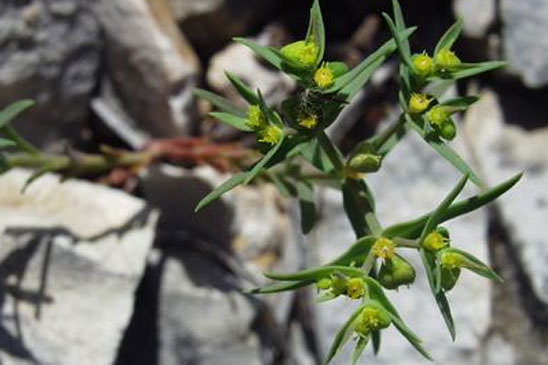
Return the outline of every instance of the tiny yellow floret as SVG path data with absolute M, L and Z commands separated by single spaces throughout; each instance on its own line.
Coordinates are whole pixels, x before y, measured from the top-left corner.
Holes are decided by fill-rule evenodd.
M 385 311 L 380 309 L 373 306 L 366 306 L 363 310 L 358 319 L 358 321 L 355 327 L 355 331 L 359 334 L 364 336 L 368 336 L 372 331 L 374 331 L 386 328 L 391 325 L 391 319 Z
M 257 131 L 266 128 L 266 119 L 263 113 L 258 105 L 252 105 L 248 108 L 246 125 L 253 130 Z
M 280 51 L 283 56 L 287 59 L 292 62 L 297 66 L 305 68 L 309 68 L 315 65 L 318 57 L 318 48 L 313 41 L 305 41 L 301 40 L 287 45 L 283 47 Z
M 426 113 L 426 117 L 429 123 L 434 126 L 440 127 L 449 120 L 450 116 L 450 115 L 446 110 L 445 108 L 439 105 L 437 105 L 432 108 Z
M 379 258 L 387 260 L 388 259 L 392 259 L 394 255 L 395 251 L 395 245 L 393 241 L 385 237 L 381 237 L 376 240 L 372 248 L 374 255 Z
M 271 124 L 263 129 L 259 132 L 259 137 L 260 137 L 258 141 L 261 142 L 273 145 L 277 144 L 280 140 L 282 136 L 282 132 L 280 128 Z
M 409 103 L 409 112 L 412 114 L 420 114 L 424 112 L 429 106 L 432 101 L 432 98 L 429 98 L 426 94 L 414 93 L 411 96 Z
M 298 121 L 299 126 L 300 126 L 307 129 L 311 129 L 315 128 L 318 124 L 318 120 L 317 116 L 311 114 L 309 115 L 305 115 L 299 118 Z
M 437 232 L 431 232 L 431 233 L 427 235 L 422 244 L 422 246 L 426 249 L 430 251 L 437 251 L 447 246 L 448 244 L 448 240 L 439 233 Z
M 413 64 L 415 73 L 420 76 L 425 77 L 432 75 L 434 68 L 434 63 L 431 57 L 425 53 L 424 53 L 413 56 Z
M 314 76 L 314 80 L 317 86 L 323 89 L 326 89 L 333 85 L 334 81 L 334 76 L 332 72 L 329 68 L 325 67 L 321 67 L 315 72 Z
M 459 253 L 445 251 L 441 253 L 441 257 L 440 260 L 441 266 L 447 269 L 451 270 L 459 268 L 463 266 L 464 262 L 462 255 L 458 254 Z
M 327 290 L 331 287 L 332 283 L 331 279 L 327 278 L 323 278 L 316 283 L 316 287 L 320 290 Z
M 352 278 L 348 280 L 347 287 L 347 295 L 352 299 L 358 299 L 364 296 L 366 291 L 365 287 L 365 283 L 363 279 L 359 278 Z

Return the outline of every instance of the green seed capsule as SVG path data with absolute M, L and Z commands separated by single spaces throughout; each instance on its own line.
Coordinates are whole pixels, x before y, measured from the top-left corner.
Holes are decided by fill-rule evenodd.
M 369 153 L 359 153 L 351 158 L 348 164 L 348 166 L 352 171 L 360 173 L 364 173 L 375 172 L 380 169 L 382 160 L 381 156 Z
M 409 285 L 414 282 L 416 275 L 414 268 L 404 259 L 396 254 L 392 259 L 383 263 L 380 269 L 378 277 L 379 282 L 387 289 L 396 289 L 402 285 Z
M 440 127 L 440 131 L 439 132 L 441 137 L 447 140 L 452 140 L 455 138 L 456 134 L 456 128 L 454 123 L 449 117 L 449 119 L 442 123 Z
M 341 295 L 346 293 L 347 289 L 348 281 L 344 276 L 338 275 L 334 275 L 331 279 L 331 287 L 334 295 Z
M 316 283 L 316 287 L 320 290 L 327 290 L 330 288 L 331 288 L 332 283 L 331 279 L 327 278 L 323 278 Z
M 447 292 L 451 290 L 455 285 L 459 277 L 461 270 L 460 268 L 449 269 L 442 267 L 441 270 L 441 287 Z
M 432 100 L 431 98 L 427 98 L 429 97 L 425 94 L 413 93 L 410 98 L 408 107 L 411 114 L 420 114 L 424 112 L 429 106 Z

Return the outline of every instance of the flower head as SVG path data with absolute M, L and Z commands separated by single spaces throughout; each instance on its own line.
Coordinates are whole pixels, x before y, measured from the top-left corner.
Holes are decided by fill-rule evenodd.
M 423 53 L 413 56 L 413 62 L 414 70 L 417 75 L 424 77 L 428 77 L 433 73 L 434 69 L 434 63 L 431 57 L 427 53 Z
M 450 115 L 444 107 L 440 105 L 437 105 L 433 107 L 426 113 L 426 118 L 430 124 L 436 127 L 441 127 L 444 123 L 450 119 Z
M 455 53 L 449 49 L 443 49 L 435 56 L 434 60 L 435 66 L 437 70 L 442 72 L 451 71 L 455 70 L 461 64 L 461 60 L 457 57 Z
M 365 283 L 363 279 L 361 278 L 352 278 L 348 280 L 347 285 L 347 295 L 352 299 L 358 299 L 364 296 L 366 292 Z
M 374 331 L 386 328 L 391 325 L 391 320 L 389 315 L 382 309 L 372 305 L 367 305 L 362 311 L 358 318 L 357 323 L 355 327 L 355 331 L 359 334 L 364 336 L 368 336 L 372 331 Z
M 395 250 L 395 245 L 393 241 L 385 237 L 381 237 L 376 240 L 372 248 L 374 255 L 379 258 L 386 259 L 393 259 Z
M 314 81 L 318 87 L 323 88 L 321 89 L 326 89 L 333 85 L 335 79 L 332 71 L 327 67 L 321 67 L 316 70 L 316 71 L 314 75 Z
M 307 114 L 309 115 L 304 115 L 298 118 L 298 125 L 306 129 L 311 129 L 315 128 L 318 124 L 318 120 L 317 116 L 312 114 Z
M 424 112 L 429 106 L 432 101 L 432 98 L 430 98 L 425 94 L 413 93 L 409 101 L 409 110 L 411 114 L 419 114 Z
M 280 140 L 282 136 L 282 130 L 278 127 L 274 125 L 269 125 L 259 131 L 259 137 L 258 141 L 261 142 L 273 145 L 277 144 Z
M 314 42 L 301 40 L 287 45 L 283 47 L 280 51 L 283 56 L 287 59 L 292 62 L 297 66 L 304 68 L 309 68 L 314 66 L 318 58 L 318 48 Z
M 438 251 L 443 248 L 449 245 L 448 239 L 443 236 L 439 233 L 435 231 L 427 235 L 423 242 L 422 243 L 422 247 L 430 251 Z
M 248 108 L 246 125 L 253 130 L 257 131 L 262 129 L 266 127 L 266 119 L 264 114 L 261 109 L 258 105 L 252 105 Z

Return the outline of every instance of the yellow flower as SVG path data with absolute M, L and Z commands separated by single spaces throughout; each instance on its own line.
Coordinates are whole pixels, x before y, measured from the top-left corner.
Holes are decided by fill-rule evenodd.
M 318 56 L 318 49 L 314 42 L 309 42 L 301 40 L 287 45 L 283 47 L 280 51 L 283 56 L 290 61 L 303 68 L 308 68 L 313 67 L 316 63 Z
M 384 259 L 392 259 L 394 255 L 395 249 L 395 245 L 393 241 L 385 237 L 381 237 L 376 240 L 372 248 L 373 252 L 375 256 Z
M 334 81 L 334 76 L 331 70 L 327 67 L 321 67 L 315 72 L 314 76 L 314 80 L 317 86 L 323 89 L 326 89 L 333 85 Z
M 413 56 L 413 64 L 415 73 L 420 76 L 425 77 L 432 75 L 434 68 L 434 63 L 431 57 L 425 53 Z
M 428 234 L 422 243 L 422 247 L 428 250 L 433 251 L 437 251 L 447 246 L 448 244 L 448 240 L 439 233 L 437 232 L 430 232 L 432 233 Z
M 263 113 L 258 105 L 251 105 L 248 109 L 247 116 L 247 120 L 246 125 L 253 130 L 260 130 L 266 127 L 266 119 Z
M 463 266 L 464 262 L 463 256 L 457 253 L 448 251 L 445 251 L 441 253 L 441 254 L 440 260 L 441 266 L 447 269 L 451 270 L 459 268 Z
M 374 331 L 386 328 L 391 325 L 391 320 L 388 314 L 383 310 L 374 306 L 366 306 L 363 310 L 358 319 L 358 322 L 355 328 L 356 332 L 364 336 L 368 336 L 372 331 Z
M 299 118 L 298 122 L 299 126 L 300 126 L 307 129 L 311 129 L 315 128 L 318 124 L 318 118 L 314 115 L 310 114 L 312 115 L 306 115 Z
M 411 96 L 409 103 L 409 110 L 411 114 L 419 114 L 425 111 L 429 106 L 432 100 L 431 98 L 428 98 L 428 96 L 424 94 L 417 93 L 413 93 Z
M 454 52 L 448 49 L 442 49 L 435 57 L 434 61 L 436 69 L 443 72 L 447 71 L 451 71 L 457 68 L 461 64 L 461 60 L 456 56 Z
M 444 107 L 437 105 L 432 108 L 426 113 L 426 117 L 430 124 L 434 126 L 441 127 L 445 122 L 449 120 L 450 116 L 450 115 L 446 110 Z
M 365 287 L 365 283 L 363 279 L 359 278 L 352 278 L 348 280 L 347 285 L 347 295 L 352 299 L 358 299 L 364 296 L 366 291 Z
M 258 141 L 261 142 L 273 145 L 277 144 L 280 140 L 282 136 L 282 132 L 280 128 L 271 124 L 263 129 L 259 132 L 259 137 L 260 137 Z

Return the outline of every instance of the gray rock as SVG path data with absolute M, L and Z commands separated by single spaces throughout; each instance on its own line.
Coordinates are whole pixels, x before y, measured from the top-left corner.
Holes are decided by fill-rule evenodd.
M 463 31 L 465 35 L 475 38 L 481 38 L 486 35 L 488 28 L 493 24 L 496 19 L 496 4 L 495 0 L 456 0 L 453 4 L 456 15 L 463 20 Z
M 494 185 L 522 171 L 524 175 L 521 181 L 508 193 L 498 201 L 505 224 L 509 231 L 511 241 L 518 253 L 523 267 L 532 283 L 536 295 L 548 305 L 548 270 L 545 264 L 548 260 L 548 246 L 545 231 L 545 222 L 548 215 L 547 205 L 548 195 L 545 188 L 548 183 L 548 152 L 545 147 L 548 136 L 548 128 L 543 128 L 528 132 L 519 127 L 505 124 L 498 100 L 493 92 L 484 92 L 481 101 L 468 112 L 466 119 L 466 134 L 472 145 L 482 173 L 489 185 Z
M 224 94 L 235 100 L 241 100 L 224 73 L 231 72 L 248 84 L 252 90 L 260 89 L 266 100 L 270 103 L 277 104 L 282 102 L 295 87 L 295 82 L 283 73 L 268 68 L 256 58 L 253 52 L 247 47 L 238 43 L 233 43 L 212 57 L 207 73 L 207 80 L 209 85 L 216 91 Z M 255 41 L 260 44 L 267 45 L 271 45 L 273 34 L 276 31 L 274 26 L 265 29 L 258 37 Z
M 101 41 L 97 22 L 87 8 L 88 2 L 84 0 L 57 1 L 34 0 L 22 2 L 3 2 L 0 6 L 0 91 L 0 107 L 20 99 L 31 98 L 37 102 L 36 106 L 19 118 L 17 125 L 19 130 L 33 142 L 41 146 L 48 146 L 60 138 L 78 138 L 88 118 L 88 106 L 93 88 L 96 84 L 101 48 Z
M 190 17 L 213 12 L 219 9 L 225 2 L 225 0 L 169 0 L 170 5 L 175 16 L 180 21 Z
M 176 24 L 166 0 L 151 1 L 147 0 L 125 0 L 114 2 L 107 0 L 93 2 L 93 8 L 105 34 L 106 56 L 107 66 L 111 81 L 127 113 L 143 131 L 154 137 L 163 137 L 189 134 L 193 128 L 194 102 L 191 92 L 195 85 L 200 66 L 195 54 Z
M 522 1 L 508 0 L 502 0 L 500 6 L 503 24 L 503 39 L 506 59 L 510 62 L 511 69 L 521 76 L 525 84 L 530 87 L 540 87 L 547 84 L 548 80 L 548 43 L 545 38 L 540 36 L 548 31 L 548 3 L 543 0 L 526 0 Z
M 420 268 L 420 259 L 411 252 L 404 252 L 417 269 L 417 280 L 411 288 L 388 293 L 406 322 L 424 341 L 425 347 L 430 351 L 436 362 L 458 364 L 478 363 L 482 335 L 486 333 L 489 322 L 489 283 L 467 272 L 462 275 L 458 285 L 448 296 L 457 328 L 457 340 L 453 343 L 431 295 L 424 273 Z M 383 224 L 387 225 L 411 219 L 434 208 L 452 188 L 458 179 L 459 174 L 415 135 L 410 135 L 394 149 L 383 163 L 380 173 L 368 175 L 367 180 L 376 196 L 379 218 Z M 308 240 L 318 246 L 318 262 L 325 262 L 333 258 L 356 240 L 344 213 L 339 193 L 333 190 L 322 192 L 323 202 L 322 221 Z M 487 224 L 484 212 L 478 212 L 443 225 L 450 229 L 454 245 L 467 251 L 486 261 L 486 234 Z M 424 360 L 395 329 L 389 328 L 383 335 L 381 353 L 376 358 L 367 350 L 364 362 L 375 364 L 423 364 Z M 316 307 L 320 321 L 322 348 L 326 351 L 336 333 L 357 305 L 348 299 L 338 299 Z M 353 347 L 349 344 L 335 360 L 334 364 L 347 364 Z M 453 143 L 462 152 L 463 146 L 461 139 Z M 466 195 L 476 191 L 470 186 L 466 191 Z
M 19 170 L 13 170 L 0 177 L 0 214 L 3 218 L 0 224 L 0 299 L 2 318 L 0 326 L 0 361 L 4 364 L 40 363 L 57 364 L 112 364 L 116 358 L 118 346 L 133 311 L 133 294 L 141 277 L 154 236 L 154 230 L 157 214 L 147 209 L 144 202 L 118 191 L 86 182 L 70 180 L 61 184 L 57 176 L 47 175 L 33 183 L 24 195 L 20 193 L 21 186 L 31 173 Z M 45 277 L 43 271 L 47 256 L 49 260 Z

